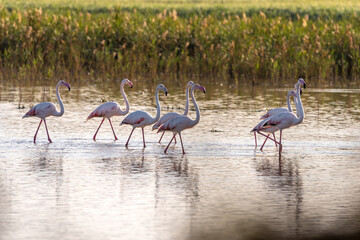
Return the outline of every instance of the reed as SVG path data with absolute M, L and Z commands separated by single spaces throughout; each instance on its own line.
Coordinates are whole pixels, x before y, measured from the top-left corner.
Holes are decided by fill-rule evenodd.
M 174 79 L 181 79 L 193 77 L 215 79 L 213 78 L 258 82 L 264 79 L 286 79 L 300 76 L 318 81 L 319 83 L 338 80 L 347 82 L 358 79 L 360 68 L 359 44 L 360 36 L 360 17 L 357 11 L 346 12 L 326 9 L 305 11 L 285 9 L 250 9 L 242 11 L 219 8 L 205 9 L 161 9 L 115 8 L 99 11 L 90 11 L 79 8 L 34 8 L 22 9 L 0 7 L 0 78 L 5 79 L 12 78 L 49 79 L 54 77 L 78 80 L 91 79 L 115 79 L 119 76 L 152 79 L 167 77 Z

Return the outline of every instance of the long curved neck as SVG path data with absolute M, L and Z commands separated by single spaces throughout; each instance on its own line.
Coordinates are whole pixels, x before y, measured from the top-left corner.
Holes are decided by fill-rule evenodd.
M 288 93 L 287 98 L 287 103 L 289 112 L 292 112 L 291 104 L 290 103 L 290 99 L 291 95 L 292 94 Z
M 186 89 L 186 102 L 184 114 L 186 116 L 188 114 L 189 108 L 189 92 L 190 86 L 188 85 Z
M 62 116 L 64 113 L 64 106 L 61 98 L 59 93 L 59 89 L 60 83 L 58 83 L 56 88 L 56 92 L 57 96 L 60 106 L 60 112 L 58 112 L 56 111 L 54 115 L 55 116 Z
M 195 98 L 194 94 L 194 90 L 191 91 L 191 96 L 196 112 L 196 116 L 195 120 L 192 121 L 192 125 L 194 126 L 199 122 L 200 118 L 200 111 Z
M 302 122 L 305 116 L 304 111 L 302 104 L 300 92 L 300 87 L 298 84 L 297 89 L 297 103 L 295 100 L 296 105 L 297 113 L 298 118 L 296 124 L 298 124 Z
M 157 109 L 157 113 L 154 119 L 153 118 L 153 123 L 157 122 L 159 120 L 160 116 L 160 111 L 161 107 L 159 102 L 158 95 L 159 90 L 156 90 L 155 96 Z
M 130 108 L 129 103 L 129 102 L 126 95 L 124 91 L 124 83 L 122 83 L 120 87 L 121 95 L 123 96 L 125 103 L 126 107 L 124 111 L 119 110 L 121 111 L 119 112 L 122 116 L 123 115 L 128 113 Z

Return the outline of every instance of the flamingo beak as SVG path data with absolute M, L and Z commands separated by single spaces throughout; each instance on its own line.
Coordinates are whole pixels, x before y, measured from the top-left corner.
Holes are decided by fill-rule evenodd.
M 302 89 L 300 89 L 300 95 L 302 95 Z
M 306 87 L 306 83 L 304 81 L 303 86 L 305 90 Z
M 64 83 L 64 85 L 68 88 L 69 92 L 71 89 L 71 85 L 67 83 Z
M 166 90 L 165 93 L 166 97 L 168 93 Z
M 130 88 L 133 88 L 133 84 L 130 80 L 128 83 L 130 86 Z

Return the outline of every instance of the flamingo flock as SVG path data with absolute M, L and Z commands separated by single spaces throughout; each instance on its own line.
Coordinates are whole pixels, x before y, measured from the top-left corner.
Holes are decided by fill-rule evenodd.
M 155 93 L 155 98 L 157 111 L 155 118 L 145 111 L 135 111 L 129 114 L 130 106 L 127 96 L 124 91 L 124 86 L 127 85 L 132 89 L 133 83 L 126 78 L 121 81 L 120 88 L 120 92 L 125 103 L 125 108 L 123 111 L 117 102 L 107 102 L 102 104 L 90 113 L 86 120 L 98 117 L 102 118 L 101 122 L 94 135 L 92 140 L 96 141 L 96 137 L 105 119 L 109 121 L 115 140 L 118 140 L 110 118 L 117 116 L 123 116 L 127 115 L 122 121 L 120 125 L 131 125 L 132 129 L 125 145 L 127 148 L 133 132 L 137 128 L 141 128 L 143 140 L 143 147 L 146 148 L 144 128 L 153 124 L 152 129 L 162 133 L 158 142 L 160 143 L 165 132 L 172 132 L 173 136 L 164 151 L 166 153 L 173 140 L 176 143 L 176 135 L 179 135 L 183 154 L 185 154 L 181 133 L 184 130 L 192 128 L 198 124 L 200 120 L 200 110 L 195 98 L 194 92 L 197 90 L 206 93 L 206 89 L 202 86 L 191 81 L 189 81 L 186 87 L 186 101 L 184 113 L 171 112 L 164 114 L 161 118 L 161 106 L 159 100 L 159 91 L 164 92 L 166 97 L 168 93 L 167 88 L 162 84 L 157 85 Z M 302 88 L 306 88 L 306 83 L 301 77 L 294 87 L 296 89 L 288 91 L 287 96 L 287 108 L 278 108 L 270 110 L 259 119 L 261 120 L 250 132 L 254 132 L 255 142 L 255 149 L 257 146 L 257 134 L 263 135 L 265 139 L 260 149 L 261 151 L 268 139 L 274 142 L 276 146 L 279 145 L 279 152 L 281 155 L 282 147 L 282 131 L 287 128 L 301 124 L 305 116 L 303 106 L 301 100 Z M 60 106 L 60 111 L 58 112 L 54 103 L 48 102 L 39 103 L 30 109 L 22 118 L 33 117 L 37 117 L 41 119 L 33 139 L 36 144 L 36 138 L 40 127 L 43 121 L 47 134 L 48 140 L 51 144 L 51 141 L 46 122 L 46 118 L 50 116 L 55 116 L 59 117 L 63 115 L 65 110 L 62 100 L 59 93 L 59 86 L 66 86 L 70 92 L 70 85 L 61 79 L 57 84 L 56 89 L 56 93 Z M 188 117 L 189 107 L 189 94 L 196 111 L 196 117 L 194 120 Z M 294 98 L 296 109 L 296 114 L 293 113 L 290 101 L 291 96 Z M 278 142 L 275 137 L 275 132 L 280 131 L 280 137 Z M 270 137 L 271 133 L 273 137 Z

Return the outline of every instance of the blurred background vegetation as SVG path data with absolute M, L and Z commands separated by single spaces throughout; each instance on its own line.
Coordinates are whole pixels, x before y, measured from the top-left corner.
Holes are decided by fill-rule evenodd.
M 25 79 L 23 80 L 62 78 L 74 81 L 113 79 L 127 77 L 131 78 L 154 79 L 168 78 L 178 81 L 193 78 L 212 80 L 223 79 L 237 83 L 257 84 L 270 82 L 277 84 L 285 79 L 303 77 L 321 86 L 336 85 L 355 86 L 358 81 L 360 69 L 359 43 L 360 37 L 360 1 L 331 1 L 325 0 L 311 1 L 221 0 L 204 1 L 200 0 L 156 0 L 152 1 L 140 0 L 125 1 L 68 0 L 20 0 L 16 1 L 4 0 L 0 2 L 0 79 Z

